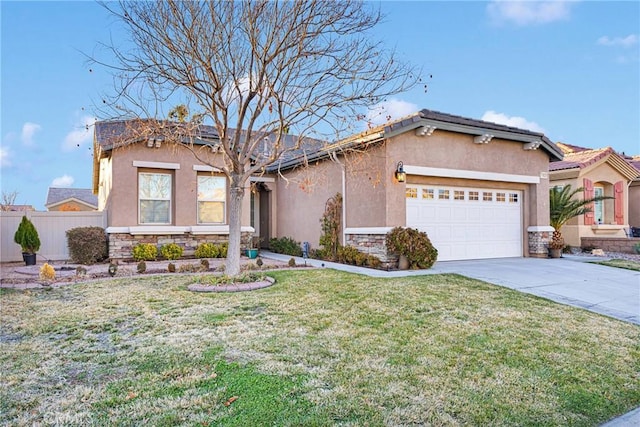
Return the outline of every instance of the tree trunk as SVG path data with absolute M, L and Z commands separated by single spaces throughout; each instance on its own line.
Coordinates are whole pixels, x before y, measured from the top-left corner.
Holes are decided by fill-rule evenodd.
M 240 272 L 241 238 L 241 223 L 242 203 L 244 195 L 244 189 L 241 183 L 239 183 L 237 177 L 232 177 L 230 181 L 229 220 L 229 242 L 225 272 L 228 276 L 238 276 Z

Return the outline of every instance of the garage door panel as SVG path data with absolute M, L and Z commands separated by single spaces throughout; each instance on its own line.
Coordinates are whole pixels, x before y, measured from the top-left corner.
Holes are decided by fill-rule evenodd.
M 521 192 L 513 191 L 452 187 L 428 186 L 414 186 L 418 198 L 407 198 L 407 225 L 426 232 L 439 253 L 438 260 L 482 259 L 487 258 L 522 256 L 522 239 L 523 235 L 521 205 Z M 448 194 L 447 198 L 439 199 L 439 194 Z M 432 198 L 425 198 L 431 194 L 436 196 Z

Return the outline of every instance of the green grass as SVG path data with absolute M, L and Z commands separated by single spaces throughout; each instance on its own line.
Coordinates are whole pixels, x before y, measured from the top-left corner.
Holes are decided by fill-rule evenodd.
M 396 279 L 376 279 L 327 270 L 275 271 L 276 286 L 248 293 L 198 294 L 185 290 L 192 278 L 184 276 L 163 276 L 108 280 L 43 291 L 0 291 L 0 333 L 0 425 L 155 425 L 277 426 L 390 425 L 596 425 L 640 405 L 640 327 L 455 275 L 427 276 Z
M 592 263 L 613 267 L 627 269 L 636 271 L 640 271 L 640 262 L 630 260 L 618 259 L 610 259 L 612 260 L 595 262 Z

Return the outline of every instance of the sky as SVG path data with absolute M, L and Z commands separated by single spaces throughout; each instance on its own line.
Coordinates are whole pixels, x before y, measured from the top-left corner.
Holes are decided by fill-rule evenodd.
M 378 4 L 387 17 L 375 33 L 403 59 L 422 69 L 429 87 L 418 86 L 387 101 L 384 109 L 395 118 L 426 109 L 499 123 L 544 133 L 552 141 L 593 148 L 610 147 L 627 154 L 640 154 L 640 1 L 550 1 L 443 1 L 383 1 Z M 121 28 L 98 3 L 86 1 L 64 2 L 51 1 L 41 2 L 0 0 L 1 37 L 0 66 L 0 188 L 3 193 L 18 192 L 16 204 L 30 204 L 43 211 L 49 187 L 92 188 L 92 127 L 102 95 L 114 87 L 109 72 L 89 63 L 86 57 L 101 52 L 100 43 L 123 42 Z

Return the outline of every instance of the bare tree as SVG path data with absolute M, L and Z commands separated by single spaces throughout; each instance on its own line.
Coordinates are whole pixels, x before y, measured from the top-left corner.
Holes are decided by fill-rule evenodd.
M 18 191 L 7 192 L 3 191 L 1 196 L 0 207 L 0 211 L 10 211 L 12 205 L 14 205 L 18 195 Z
M 372 31 L 383 17 L 372 4 L 355 1 L 296 0 L 288 2 L 270 1 L 185 1 L 168 0 L 160 2 L 120 2 L 118 6 L 104 4 L 123 24 L 133 44 L 127 47 L 108 46 L 116 58 L 115 64 L 109 64 L 116 78 L 115 95 L 104 99 L 104 105 L 115 107 L 121 117 L 144 117 L 158 119 L 154 122 L 165 129 L 167 117 L 183 122 L 182 130 L 197 130 L 200 123 L 212 124 L 217 131 L 218 141 L 214 145 L 224 156 L 223 172 L 229 179 L 229 248 L 226 270 L 229 275 L 239 274 L 241 235 L 241 204 L 250 176 L 265 170 L 288 151 L 298 149 L 313 140 L 338 140 L 363 124 L 367 108 L 418 83 L 417 71 L 398 60 L 394 51 L 385 48 Z M 201 151 L 181 136 L 173 140 L 198 155 Z M 164 113 L 163 108 L 172 108 L 171 115 Z

